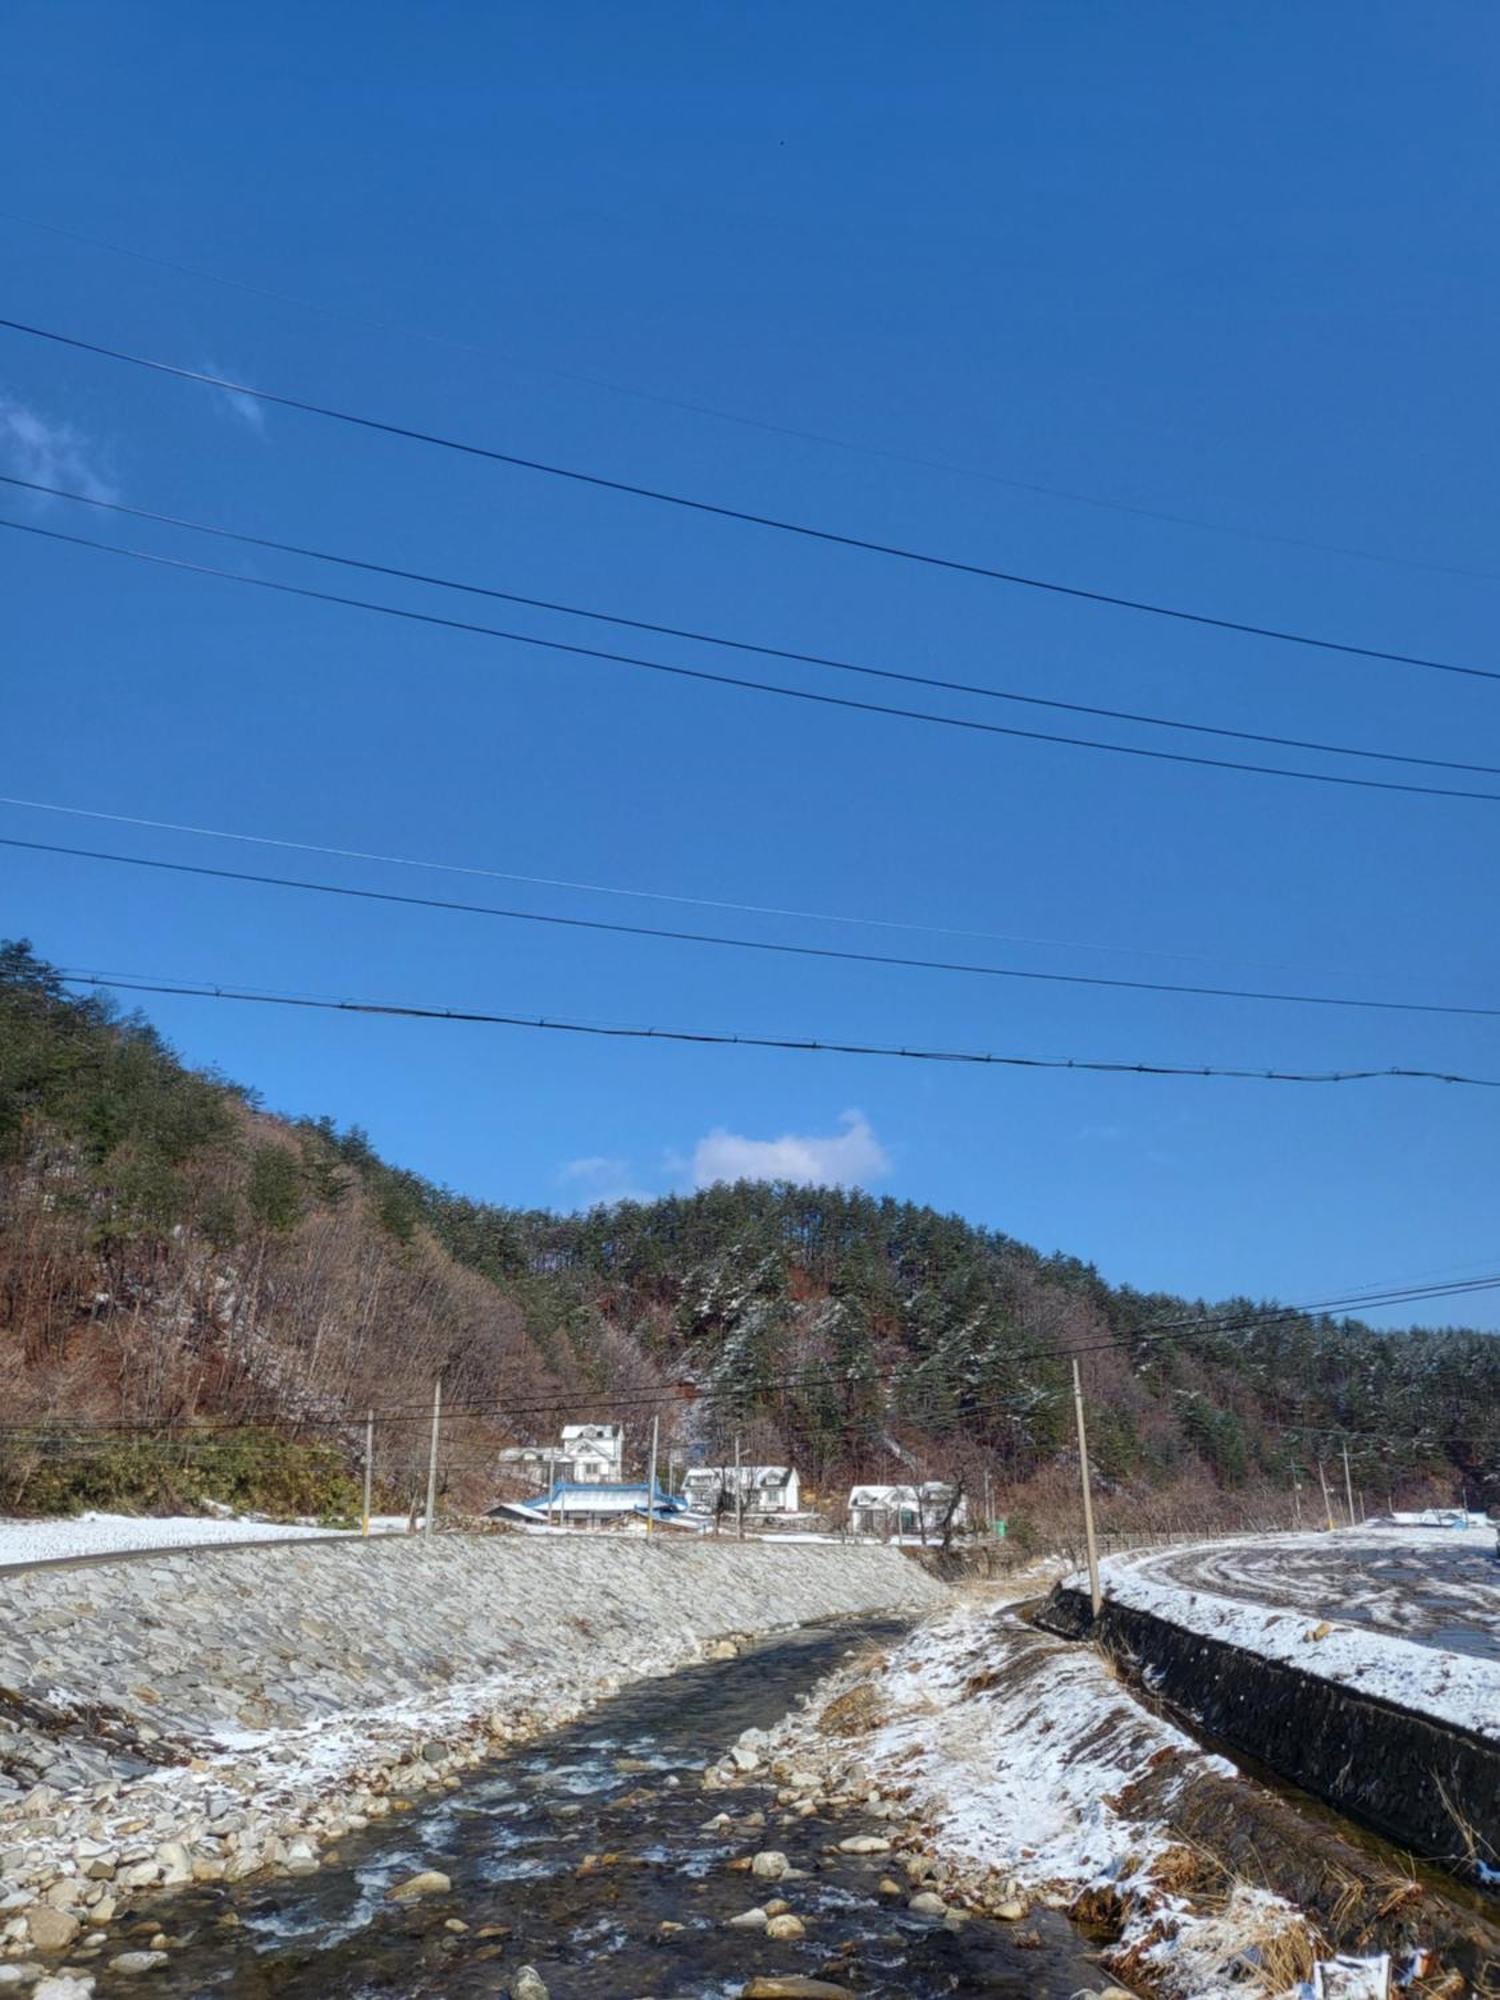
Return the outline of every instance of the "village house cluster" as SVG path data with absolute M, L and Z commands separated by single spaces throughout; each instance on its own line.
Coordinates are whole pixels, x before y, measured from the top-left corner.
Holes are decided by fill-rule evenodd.
M 675 1455 L 660 1466 L 654 1486 L 649 1475 L 626 1477 L 624 1426 L 616 1422 L 564 1425 L 556 1442 L 512 1447 L 498 1453 L 498 1470 L 504 1490 L 490 1516 L 519 1526 L 641 1529 L 645 1524 L 688 1533 L 721 1532 L 726 1522 L 761 1533 L 793 1525 L 814 1532 L 835 1527 L 826 1510 L 807 1507 L 797 1467 L 790 1464 L 690 1464 L 677 1478 Z M 938 1540 L 968 1528 L 968 1510 L 960 1490 L 949 1482 L 931 1482 L 853 1486 L 840 1513 L 848 1532 L 860 1538 Z

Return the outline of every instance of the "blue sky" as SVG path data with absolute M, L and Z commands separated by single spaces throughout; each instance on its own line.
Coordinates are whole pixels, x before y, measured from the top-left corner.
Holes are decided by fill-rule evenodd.
M 9 10 L 1 238 L 7 314 L 248 381 L 547 458 L 993 564 L 1390 648 L 1492 664 L 1496 556 L 1494 12 L 1478 5 L 1134 6 L 390 7 L 214 9 L 23 2 Z M 166 573 L 3 535 L 6 646 L 0 790 L 34 800 L 570 881 L 992 934 L 945 939 L 284 855 L 281 873 L 563 911 L 1059 970 L 1488 1004 L 1495 996 L 1494 807 L 1344 790 L 976 737 L 683 684 Z M 679 1187 L 738 1170 L 829 1174 L 961 1212 L 1145 1286 L 1311 1298 L 1355 1284 L 1495 1267 L 1493 1101 L 1416 1083 L 1316 1089 L 965 1071 L 292 1014 L 184 998 L 149 1008 L 183 1052 L 260 1088 L 270 1106 L 363 1124 L 386 1155 L 479 1196 L 538 1204 Z M 145 506 L 622 613 L 1031 692 L 1443 757 L 1500 763 L 1494 686 L 1207 632 L 803 543 L 342 429 L 0 334 L 5 463 Z M 0 926 L 67 966 L 592 1019 L 1147 1060 L 1310 1067 L 1406 1063 L 1500 1074 L 1496 1024 L 1073 989 L 736 954 L 229 886 L 4 850 Z M 256 868 L 255 849 L 2 808 L 0 833 Z M 136 527 L 118 539 L 318 585 L 314 568 Z M 0 514 L 109 535 L 84 509 L 4 497 Z M 662 639 L 639 650 L 734 671 L 734 658 Z M 60 229 L 219 276 L 221 284 L 80 242 Z M 497 621 L 573 638 L 574 621 L 519 611 Z M 454 603 L 395 583 L 371 594 L 447 612 Z

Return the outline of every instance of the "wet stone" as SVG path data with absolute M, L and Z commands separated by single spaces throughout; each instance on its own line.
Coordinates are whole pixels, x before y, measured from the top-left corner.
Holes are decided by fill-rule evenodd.
M 808 1630 L 626 1690 L 572 1725 L 468 1771 L 459 1790 L 412 1790 L 409 1765 L 391 1766 L 391 1791 L 412 1797 L 411 1811 L 383 1816 L 384 1791 L 368 1796 L 316 1873 L 133 1891 L 129 1935 L 115 1934 L 100 1961 L 101 2000 L 148 1992 L 159 2000 L 345 2000 L 386 1994 L 408 2000 L 538 2000 L 543 1990 L 563 2000 L 681 2000 L 691 1992 L 806 2000 L 858 1991 L 859 2000 L 923 2000 L 982 1991 L 992 2000 L 1066 2000 L 1101 1983 L 1084 1941 L 1053 1912 L 1042 1950 L 1014 1951 L 1009 1928 L 978 1917 L 957 1929 L 892 1914 L 922 1883 L 881 1902 L 875 1851 L 841 1851 L 844 1842 L 885 1841 L 892 1828 L 871 1823 L 865 1796 L 807 1822 L 777 1814 L 774 1744 L 727 1796 L 728 1819 L 709 1818 L 696 1777 L 747 1731 L 771 1729 L 840 1658 L 849 1630 Z M 133 1982 L 109 1968 L 109 1952 L 147 1950 L 164 1927 L 176 1939 L 168 1960 Z M 617 1766 L 627 1756 L 646 1765 L 652 1780 Z M 257 1851 L 276 1835 L 268 1825 L 253 1832 Z M 139 1851 L 155 1859 L 157 1845 L 143 1832 Z M 426 1893 L 392 1893 L 436 1877 Z

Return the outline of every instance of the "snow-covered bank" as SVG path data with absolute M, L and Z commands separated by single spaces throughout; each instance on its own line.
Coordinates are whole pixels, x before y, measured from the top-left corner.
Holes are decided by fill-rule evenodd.
M 950 1877 L 950 1891 L 1009 1907 L 1044 1897 L 1070 1906 L 1086 1895 L 1118 1904 L 1126 1915 L 1108 1963 L 1174 2000 L 1204 2000 L 1246 1990 L 1234 1969 L 1252 1935 L 1284 1936 L 1298 1960 L 1312 1963 L 1311 1941 L 1297 1912 L 1279 1899 L 1248 1887 L 1222 1913 L 1197 1912 L 1165 1884 L 1175 1843 L 1161 1822 L 1134 1818 L 1119 1796 L 1167 1757 L 1182 1767 L 1183 1777 L 1202 1769 L 1233 1770 L 1128 1699 L 1094 1652 L 1053 1642 L 985 1601 L 969 1601 L 919 1630 L 866 1679 L 855 1671 L 836 1678 L 815 1708 L 785 1726 L 774 1747 L 788 1762 L 811 1763 L 827 1780 L 896 1796 Z
M 1335 1880 L 1326 1901 L 1352 1890 L 1349 1909 L 1399 1947 L 1406 1972 L 1432 1969 L 1416 1953 L 1433 1918 L 1428 1896 L 1322 1827 L 1311 1838 L 1312 1856 L 1277 1853 L 1300 1831 L 1290 1810 L 1129 1696 L 1100 1655 L 1033 1630 L 989 1597 L 973 1596 L 939 1616 L 888 1655 L 833 1677 L 810 1708 L 783 1725 L 770 1746 L 792 1785 L 812 1776 L 835 1798 L 879 1796 L 903 1827 L 909 1869 L 930 1866 L 949 1897 L 1020 1920 L 1027 1902 L 1050 1901 L 1107 1930 L 1106 1962 L 1117 1975 L 1168 2000 L 1292 1992 L 1344 1936 L 1329 1937 L 1325 1912 L 1285 1892 L 1295 1880 Z
M 0 1518 L 0 1567 L 135 1551 L 315 1537 L 361 1532 L 230 1515 L 152 1517 L 89 1512 L 75 1517 L 40 1519 Z M 371 1523 L 372 1534 L 403 1531 L 408 1523 L 404 1516 L 377 1516 Z
M 1455 1540 L 1452 1531 L 1403 1530 L 1399 1544 L 1410 1574 L 1399 1583 L 1377 1566 L 1391 1554 L 1393 1530 L 1230 1539 L 1166 1551 L 1140 1551 L 1110 1558 L 1101 1566 L 1105 1596 L 1113 1602 L 1160 1618 L 1182 1629 L 1342 1684 L 1457 1728 L 1500 1739 L 1500 1600 L 1484 1557 L 1476 1554 L 1474 1581 L 1447 1576 Z M 1444 1645 L 1444 1619 L 1464 1645 Z M 1492 1658 L 1474 1649 L 1493 1634 Z M 1069 1586 L 1086 1589 L 1086 1580 L 1074 1577 Z

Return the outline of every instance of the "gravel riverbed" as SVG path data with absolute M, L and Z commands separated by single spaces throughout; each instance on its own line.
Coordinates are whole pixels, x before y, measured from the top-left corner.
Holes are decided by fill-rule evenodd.
M 947 1594 L 904 1556 L 888 1551 L 450 1536 L 425 1545 L 400 1538 L 227 1550 L 28 1572 L 7 1579 L 7 1618 L 0 1634 L 0 1989 L 65 1962 L 106 1954 L 129 1910 L 147 1892 L 314 1871 L 325 1848 L 386 1820 L 401 1801 L 445 1790 L 487 1757 L 564 1723 L 625 1686 L 735 1647 L 737 1637 L 822 1618 L 929 1609 Z

